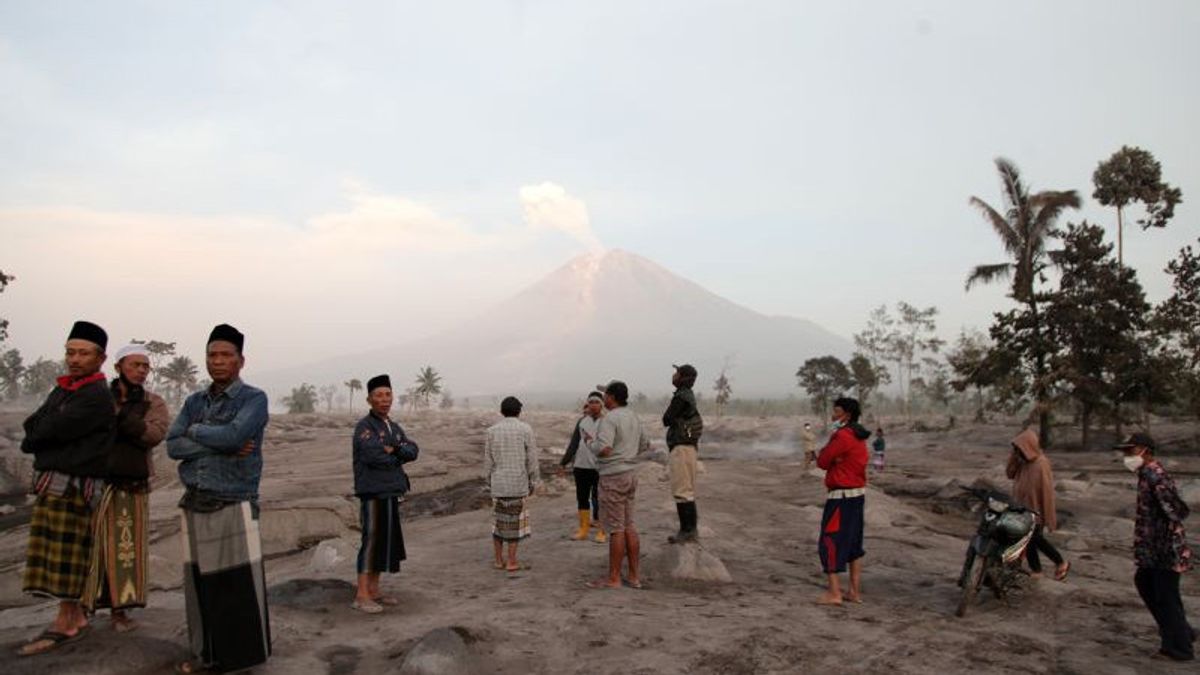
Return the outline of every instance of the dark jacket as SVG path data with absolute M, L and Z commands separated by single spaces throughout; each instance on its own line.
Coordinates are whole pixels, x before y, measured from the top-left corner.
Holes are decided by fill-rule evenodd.
M 108 462 L 108 478 L 118 481 L 143 481 L 151 475 L 150 450 L 164 439 L 169 421 L 165 403 L 161 398 L 139 386 L 128 385 L 126 400 L 118 405 L 116 420 L 116 434 Z M 119 380 L 114 380 L 112 387 L 114 399 L 119 400 L 120 393 L 118 387 Z
M 59 377 L 58 385 L 48 396 L 46 400 L 24 423 L 25 437 L 21 445 L 22 452 L 35 454 L 34 467 L 37 471 L 55 471 L 74 476 L 101 478 L 107 476 L 107 459 L 113 440 L 116 424 L 115 403 L 102 374 L 98 373 L 74 382 L 68 377 Z
M 355 483 L 355 494 L 361 498 L 393 497 L 405 494 L 410 488 L 409 479 L 403 468 L 404 463 L 415 461 L 419 455 L 419 447 L 408 438 L 402 428 L 394 421 L 381 419 L 370 413 L 356 424 L 353 439 L 353 467 Z M 393 447 L 393 453 L 386 452 L 385 447 Z
M 663 425 L 667 427 L 666 442 L 669 449 L 679 445 L 697 446 L 703 429 L 703 421 L 697 407 L 695 396 L 690 386 L 681 386 L 675 392 L 662 418 Z
M 868 462 L 868 453 L 865 441 L 872 434 L 859 424 L 855 423 L 837 429 L 817 457 L 817 466 L 826 471 L 825 483 L 828 490 L 866 487 L 867 482 L 866 469 Z

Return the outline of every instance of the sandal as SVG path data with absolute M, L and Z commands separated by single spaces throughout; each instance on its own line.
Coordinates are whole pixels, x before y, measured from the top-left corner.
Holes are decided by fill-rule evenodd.
M 354 600 L 351 605 L 352 609 L 369 614 L 378 614 L 383 612 L 384 608 L 379 604 L 371 600 L 365 601 Z
M 398 606 L 399 602 L 397 598 L 385 595 L 381 595 L 371 599 L 378 604 L 384 606 Z
M 186 660 L 175 664 L 174 668 L 174 672 L 182 675 L 186 675 L 194 673 L 200 673 L 209 672 L 209 668 L 205 666 L 197 660 Z
M 1056 581 L 1065 581 L 1070 571 L 1071 567 L 1071 563 L 1068 561 L 1066 561 L 1060 570 L 1056 570 L 1055 577 Z
M 50 629 L 45 630 L 35 638 L 18 649 L 17 654 L 23 657 L 47 653 L 63 645 L 80 639 L 85 635 L 90 625 L 85 625 L 77 630 L 73 636 Z M 46 643 L 43 647 L 34 647 L 41 643 Z

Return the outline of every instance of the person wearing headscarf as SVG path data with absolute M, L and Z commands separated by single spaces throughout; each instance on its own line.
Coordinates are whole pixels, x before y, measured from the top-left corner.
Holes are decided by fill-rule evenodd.
M 379 375 L 367 381 L 367 398 L 369 413 L 356 424 L 352 441 L 353 466 L 355 493 L 361 503 L 360 512 L 362 539 L 357 561 L 357 592 L 351 608 L 371 614 L 383 612 L 383 606 L 398 604 L 394 598 L 382 594 L 379 587 L 380 574 L 384 572 L 397 573 L 406 554 L 399 508 L 399 500 L 411 487 L 403 465 L 418 458 L 419 448 L 389 415 L 394 400 L 389 375 Z
M 1045 532 L 1054 532 L 1057 528 L 1054 480 L 1050 462 L 1040 447 L 1037 433 L 1031 429 L 1026 429 L 1015 437 L 1011 443 L 1012 450 L 1006 468 L 1006 474 L 1013 482 L 1013 497 L 1019 504 L 1036 512 L 1039 518 L 1034 535 L 1026 551 L 1027 560 L 1032 575 L 1036 578 L 1041 577 L 1042 570 L 1039 552 L 1043 553 L 1056 564 L 1055 578 L 1060 581 L 1065 580 L 1071 565 L 1045 537 Z
M 113 627 L 119 632 L 127 632 L 136 628 L 138 624 L 127 616 L 126 609 L 145 607 L 148 569 L 149 480 L 153 473 L 152 449 L 164 439 L 170 419 L 164 399 L 144 387 L 151 369 L 149 354 L 144 345 L 134 343 L 122 347 L 115 355 L 117 377 L 110 387 L 117 407 L 117 432 L 109 455 L 106 482 L 94 519 L 94 543 L 82 605 L 89 614 L 100 608 L 110 608 Z
M 25 592 L 58 600 L 58 613 L 50 626 L 18 651 L 25 657 L 42 653 L 83 637 L 91 626 L 81 606 L 92 548 L 92 516 L 103 478 L 107 475 L 108 458 L 117 421 L 116 406 L 101 368 L 106 359 L 107 333 L 98 325 L 85 321 L 76 321 L 64 345 L 67 374 L 60 377 L 42 405 L 24 421 L 25 436 L 21 445 L 22 452 L 34 454 L 34 502 L 22 585 Z
M 223 671 L 242 670 L 265 662 L 272 652 L 259 519 L 258 496 L 263 464 L 263 437 L 268 418 L 268 399 L 264 392 L 241 381 L 240 374 L 245 364 L 243 333 L 225 323 L 212 329 L 206 344 L 206 368 L 213 384 L 189 396 L 167 433 L 168 455 L 179 462 L 179 478 L 186 490 L 178 505 L 182 508 L 182 538 L 185 543 L 184 590 L 192 659 L 177 664 L 176 671 L 187 673 L 205 669 Z

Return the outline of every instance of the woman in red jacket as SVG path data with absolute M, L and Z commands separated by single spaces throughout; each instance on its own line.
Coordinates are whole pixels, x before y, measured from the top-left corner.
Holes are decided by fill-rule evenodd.
M 818 551 L 823 569 L 828 577 L 829 588 L 816 602 L 825 605 L 842 605 L 843 599 L 838 575 L 849 567 L 849 589 L 844 598 L 855 603 L 861 602 L 861 572 L 862 566 L 865 493 L 868 452 L 865 441 L 871 434 L 858 423 L 862 411 L 859 402 L 852 398 L 839 398 L 834 402 L 832 419 L 835 429 L 830 439 L 817 458 L 818 467 L 826 471 L 825 482 L 828 491 L 822 520 Z

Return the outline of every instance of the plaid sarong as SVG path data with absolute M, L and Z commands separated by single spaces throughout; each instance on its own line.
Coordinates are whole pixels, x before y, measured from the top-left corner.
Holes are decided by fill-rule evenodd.
M 531 530 L 528 511 L 525 507 L 525 498 L 519 497 L 515 498 L 494 498 L 494 520 L 493 537 L 505 541 L 519 541 L 531 535 Z
M 184 543 L 184 588 L 190 641 L 193 654 L 205 667 L 223 671 L 240 670 L 265 662 L 272 652 L 259 521 L 249 501 L 232 503 L 211 513 L 184 509 L 182 519 L 182 539 Z
M 38 495 L 32 510 L 25 568 L 22 581 L 24 592 L 69 601 L 78 601 L 83 594 L 92 546 L 91 507 L 82 490 L 72 485 L 61 497 L 47 490 Z
M 83 608 L 90 612 L 99 608 L 126 609 L 146 606 L 146 575 L 148 567 L 147 529 L 149 517 L 149 494 L 143 490 L 129 490 L 109 484 L 105 488 L 94 518 L 94 543 L 86 585 L 82 600 Z
M 357 561 L 358 574 L 387 572 L 394 573 L 400 572 L 400 562 L 406 559 L 406 553 L 399 511 L 398 498 L 394 497 L 362 499 L 360 514 L 362 530 L 362 541 Z

